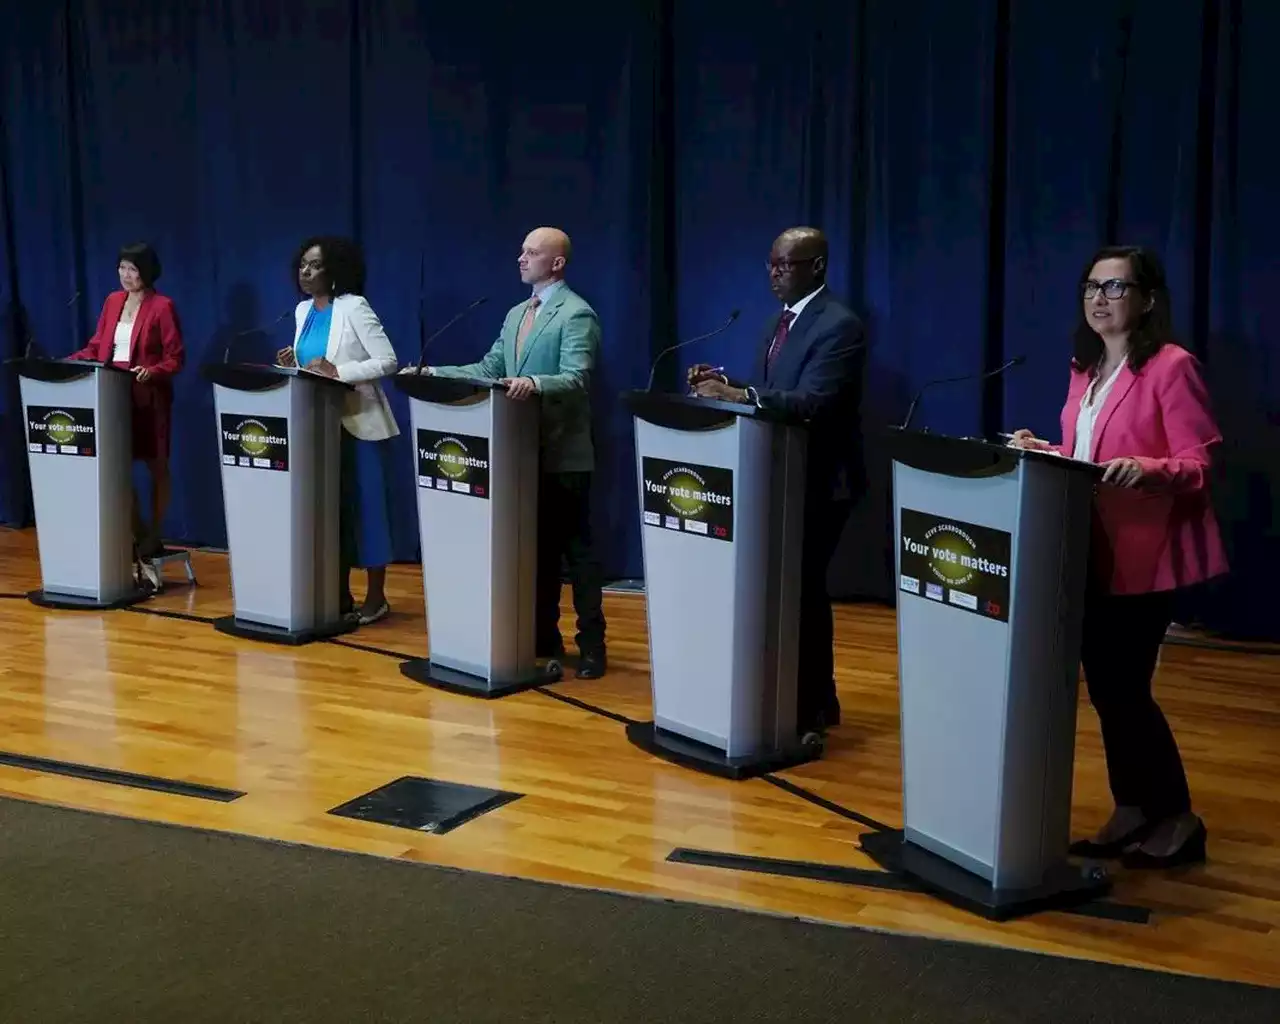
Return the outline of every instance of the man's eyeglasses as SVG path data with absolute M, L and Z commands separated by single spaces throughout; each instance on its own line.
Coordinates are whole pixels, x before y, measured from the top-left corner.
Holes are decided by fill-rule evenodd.
M 1126 293 L 1129 287 L 1137 287 L 1136 282 L 1119 279 L 1111 279 L 1101 282 L 1090 279 L 1081 286 L 1084 299 L 1093 299 L 1100 291 L 1108 300 L 1117 300 L 1122 298 Z
M 775 270 L 781 273 L 788 273 L 793 269 L 803 264 L 815 262 L 819 257 L 809 257 L 811 258 L 794 259 L 770 260 L 766 261 L 766 269 L 771 272 Z

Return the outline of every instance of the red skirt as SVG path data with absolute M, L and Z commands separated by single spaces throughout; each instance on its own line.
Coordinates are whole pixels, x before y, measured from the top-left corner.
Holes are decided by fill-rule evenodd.
M 170 453 L 173 394 L 171 385 L 166 381 L 162 382 L 153 380 L 141 384 L 136 378 L 131 382 L 132 430 L 132 457 L 136 460 L 148 461 L 168 458 Z M 130 369 L 126 364 L 116 363 L 121 369 Z

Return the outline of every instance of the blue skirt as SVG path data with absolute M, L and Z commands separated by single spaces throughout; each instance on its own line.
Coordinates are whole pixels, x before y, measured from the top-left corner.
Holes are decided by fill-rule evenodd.
M 392 440 L 372 441 L 358 439 L 342 428 L 340 484 L 341 493 L 340 528 L 342 536 L 342 561 L 347 568 L 380 568 L 392 562 L 391 514 Z

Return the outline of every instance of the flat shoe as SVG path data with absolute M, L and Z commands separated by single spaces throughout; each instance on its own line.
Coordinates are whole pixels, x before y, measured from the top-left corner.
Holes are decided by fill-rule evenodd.
M 357 620 L 360 625 L 368 625 L 376 622 L 386 617 L 390 613 L 389 602 L 385 601 L 376 609 L 371 613 L 360 613 Z

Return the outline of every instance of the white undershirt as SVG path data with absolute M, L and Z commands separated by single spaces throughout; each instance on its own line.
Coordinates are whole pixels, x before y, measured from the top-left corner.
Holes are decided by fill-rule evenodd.
M 1106 401 L 1108 395 L 1125 363 L 1123 359 L 1105 381 L 1095 378 L 1083 396 L 1077 419 L 1074 449 L 1072 455 L 1075 460 L 1092 461 L 1093 436 L 1098 416 Z
M 116 324 L 114 335 L 114 344 L 112 362 L 119 363 L 128 363 L 130 352 L 133 323 L 125 323 L 121 321 Z

